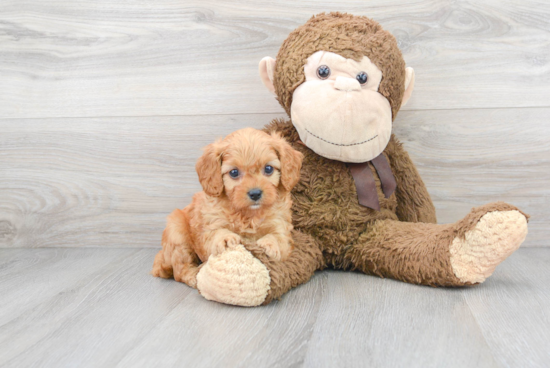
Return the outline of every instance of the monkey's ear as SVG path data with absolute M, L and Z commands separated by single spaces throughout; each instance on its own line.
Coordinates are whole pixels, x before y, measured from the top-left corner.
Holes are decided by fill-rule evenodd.
M 411 96 L 412 92 L 414 88 L 415 76 L 413 68 L 409 67 L 406 68 L 405 87 L 405 91 L 403 97 L 402 104 L 401 102 L 401 107 L 405 105 L 408 101 Z
M 221 171 L 221 140 L 208 145 L 204 149 L 204 153 L 199 159 L 196 164 L 196 171 L 199 177 L 199 180 L 205 193 L 211 196 L 220 196 L 223 190 L 223 181 Z
M 276 95 L 275 89 L 273 81 L 274 81 L 274 73 L 276 64 L 276 60 L 270 57 L 264 57 L 259 64 L 259 71 L 262 81 L 267 89 L 272 93 Z

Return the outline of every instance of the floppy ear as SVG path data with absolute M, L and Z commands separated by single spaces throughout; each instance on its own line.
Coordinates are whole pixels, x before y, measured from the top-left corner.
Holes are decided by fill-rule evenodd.
M 211 196 L 220 196 L 223 190 L 223 183 L 221 171 L 221 155 L 222 153 L 220 140 L 206 146 L 203 154 L 196 163 L 196 171 L 199 177 L 199 180 L 205 193 Z
M 259 64 L 259 71 L 262 81 L 267 89 L 272 93 L 276 95 L 275 89 L 273 81 L 274 81 L 274 73 L 276 64 L 276 60 L 270 57 L 264 57 Z
M 286 191 L 291 191 L 298 182 L 300 178 L 300 174 L 303 156 L 300 152 L 292 148 L 288 142 L 280 137 L 278 133 L 271 133 L 273 140 L 273 148 L 277 151 L 281 165 L 280 171 L 281 173 L 281 177 L 280 182 Z

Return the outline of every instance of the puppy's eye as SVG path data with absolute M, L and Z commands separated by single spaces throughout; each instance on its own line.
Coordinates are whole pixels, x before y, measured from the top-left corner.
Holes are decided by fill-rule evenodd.
M 234 169 L 230 171 L 229 172 L 230 177 L 235 178 L 237 178 L 239 176 L 239 172 L 238 169 Z
M 359 81 L 359 83 L 363 85 L 364 84 L 367 82 L 368 78 L 368 77 L 367 73 L 363 72 L 360 72 L 356 77 L 357 81 Z
M 330 76 L 331 72 L 331 71 L 329 67 L 325 65 L 324 65 L 317 67 L 317 76 L 321 79 L 326 79 Z
M 268 165 L 266 165 L 264 169 L 264 171 L 266 175 L 270 175 L 274 172 L 274 168 L 272 166 Z

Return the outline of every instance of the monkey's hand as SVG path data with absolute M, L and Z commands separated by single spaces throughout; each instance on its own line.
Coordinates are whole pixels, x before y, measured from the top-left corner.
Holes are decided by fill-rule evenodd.
M 257 241 L 257 245 L 263 249 L 268 257 L 278 261 L 285 261 L 289 257 L 292 250 L 292 246 L 290 243 L 288 238 L 282 235 L 268 234 L 261 238 Z
M 265 265 L 241 245 L 237 245 L 235 248 L 229 249 L 217 256 L 210 257 L 208 262 L 202 264 L 202 266 L 197 276 L 197 288 L 202 296 L 209 300 L 227 304 L 243 306 L 258 306 L 264 302 L 270 289 L 270 285 L 271 281 L 269 272 Z

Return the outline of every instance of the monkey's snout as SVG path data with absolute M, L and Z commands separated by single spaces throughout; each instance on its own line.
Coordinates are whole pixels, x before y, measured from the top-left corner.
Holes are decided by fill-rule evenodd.
M 248 193 L 249 198 L 254 201 L 258 201 L 261 198 L 263 191 L 257 188 L 250 190 Z
M 337 77 L 334 84 L 334 88 L 335 88 L 342 91 L 357 91 L 361 90 L 361 86 L 359 82 L 355 79 L 344 77 L 338 76 L 340 77 Z

